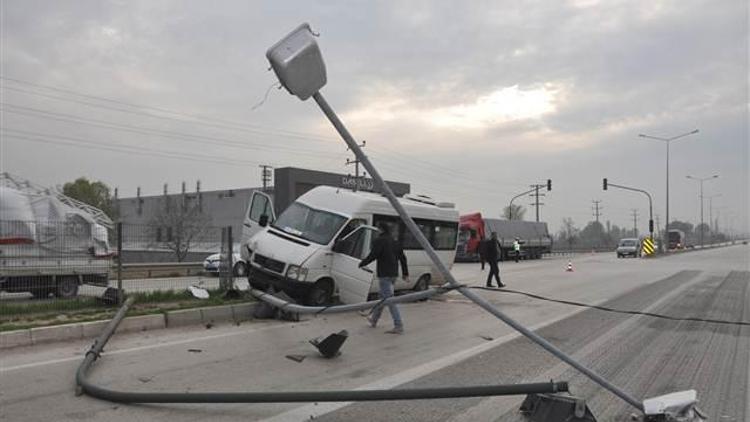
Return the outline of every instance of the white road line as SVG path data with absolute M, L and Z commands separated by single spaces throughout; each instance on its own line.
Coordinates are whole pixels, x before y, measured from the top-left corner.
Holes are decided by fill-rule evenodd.
M 479 420 L 490 420 L 518 406 L 519 398 L 507 396 L 486 397 L 476 405 L 467 409 L 461 413 L 453 416 L 449 421 L 453 422 L 467 422 Z M 614 326 L 601 336 L 569 355 L 580 362 L 587 356 L 624 332 L 631 329 L 633 325 L 637 324 L 647 316 L 641 315 L 633 315 Z M 652 312 L 668 301 L 674 299 L 691 287 L 711 277 L 704 276 L 699 278 L 699 274 L 695 274 L 691 280 L 666 293 L 653 303 L 642 310 L 642 312 Z M 539 379 L 557 379 L 566 371 L 572 368 L 567 363 L 561 362 L 534 378 Z
M 251 334 L 251 333 L 286 326 L 282 324 L 275 325 L 250 329 L 239 332 L 231 332 L 200 337 L 195 337 L 187 339 L 179 340 L 129 348 L 111 351 L 103 353 L 103 356 L 116 355 L 129 353 L 172 346 L 221 338 Z M 70 357 L 31 363 L 7 367 L 0 367 L 0 373 L 49 365 L 53 365 L 73 361 L 78 361 L 82 359 L 85 353 L 85 351 L 77 355 Z
M 432 361 L 419 366 L 356 388 L 356 390 L 390 389 L 414 380 L 449 366 L 456 364 L 521 336 L 521 333 L 513 332 L 499 338 Z M 266 422 L 277 422 L 306 420 L 332 412 L 352 404 L 352 402 L 327 402 L 301 406 L 269 418 L 262 420 Z M 588 309 L 581 308 L 529 327 L 532 331 L 542 329 L 562 319 L 570 317 Z M 595 304 L 600 305 L 608 300 L 603 300 Z

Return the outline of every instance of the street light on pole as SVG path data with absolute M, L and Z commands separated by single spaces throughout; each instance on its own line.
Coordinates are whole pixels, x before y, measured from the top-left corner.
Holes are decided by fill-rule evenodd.
M 666 143 L 666 220 L 663 243 L 665 250 L 668 248 L 669 216 L 669 146 L 670 142 L 700 132 L 696 129 L 692 131 L 668 138 L 659 137 L 642 134 L 637 135 L 640 137 L 648 139 L 652 139 L 662 141 Z
M 708 177 L 702 178 L 695 177 L 690 175 L 685 176 L 689 179 L 698 181 L 700 185 L 700 218 L 701 222 L 700 227 L 700 239 L 701 247 L 705 246 L 704 245 L 704 209 L 703 202 L 704 198 L 703 187 L 703 182 L 720 177 L 717 175 L 713 175 Z
M 716 232 L 718 232 L 718 223 L 714 224 L 713 213 L 713 199 L 717 197 L 721 197 L 721 194 L 717 194 L 708 196 L 709 204 L 709 226 L 711 234 L 712 243 L 715 236 Z M 717 219 L 718 222 L 718 216 Z

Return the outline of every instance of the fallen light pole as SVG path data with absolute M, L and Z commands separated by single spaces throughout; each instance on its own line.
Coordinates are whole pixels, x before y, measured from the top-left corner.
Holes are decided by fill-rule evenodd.
M 441 273 L 448 282 L 448 286 L 381 301 L 373 301 L 359 304 L 317 308 L 295 305 L 266 293 L 252 289 L 251 293 L 263 301 L 285 309 L 308 313 L 340 312 L 368 308 L 390 302 L 412 300 L 456 290 L 490 313 L 643 413 L 646 421 L 666 421 L 695 422 L 702 421 L 699 414 L 688 419 L 682 416 L 694 414 L 695 394 L 692 390 L 640 401 L 567 355 L 546 340 L 509 317 L 466 287 L 459 284 L 438 258 L 430 244 L 398 201 L 393 193 L 319 92 L 326 81 L 325 66 L 309 25 L 303 24 L 270 49 L 267 56 L 282 84 L 289 92 L 303 100 L 312 96 L 348 145 L 369 172 L 391 204 Z M 115 391 L 98 386 L 87 380 L 87 374 L 132 304 L 132 299 L 128 299 L 88 351 L 76 374 L 77 394 L 85 393 L 104 400 L 126 403 L 258 403 L 402 400 L 509 395 L 540 395 L 544 397 L 538 401 L 552 403 L 550 409 L 568 397 L 557 398 L 556 393 L 569 391 L 567 382 L 553 382 L 529 384 L 382 390 L 301 391 L 293 392 L 222 392 L 188 393 Z M 589 420 L 586 407 L 577 404 L 566 409 L 571 413 L 563 418 L 553 410 L 543 412 L 558 420 L 582 421 Z
M 436 254 L 428 240 L 405 210 L 377 170 L 319 91 L 327 83 L 326 68 L 314 34 L 308 24 L 302 24 L 268 50 L 266 56 L 279 80 L 289 93 L 304 101 L 312 97 L 354 154 L 356 159 L 360 161 L 401 218 L 403 222 L 450 286 L 472 301 L 583 374 L 601 386 L 605 388 L 644 414 L 644 403 L 569 356 L 545 339 L 514 320 L 477 294 L 458 283 Z M 690 402 L 687 407 L 694 406 Z

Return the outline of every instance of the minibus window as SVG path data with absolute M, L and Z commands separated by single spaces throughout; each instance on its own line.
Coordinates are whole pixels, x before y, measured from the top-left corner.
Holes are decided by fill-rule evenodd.
M 434 236 L 433 247 L 438 250 L 452 250 L 456 248 L 457 230 L 457 226 L 455 223 L 439 222 L 435 224 L 435 234 Z
M 403 225 L 403 248 L 408 250 L 409 249 L 423 249 L 411 232 Z M 431 242 L 432 236 L 432 222 L 423 220 L 416 219 L 415 222 L 418 227 L 425 237 Z
M 355 229 L 360 226 L 366 224 L 366 221 L 362 219 L 352 219 L 347 224 L 341 232 L 337 237 L 337 241 L 338 239 L 342 239 L 345 237 Z
M 300 203 L 296 202 L 288 207 L 279 217 L 273 225 L 277 229 L 301 238 L 323 245 L 328 244 L 347 219 L 342 216 L 328 212 L 314 209 Z

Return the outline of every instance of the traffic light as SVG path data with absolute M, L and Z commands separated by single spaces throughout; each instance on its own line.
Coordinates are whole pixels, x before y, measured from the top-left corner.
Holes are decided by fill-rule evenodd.
M 552 184 L 551 179 L 547 179 L 547 191 L 551 191 Z
M 603 178 L 603 190 L 607 190 L 608 189 L 608 185 L 607 178 Z
M 649 232 L 652 233 L 654 232 L 654 223 L 653 219 L 650 219 L 649 222 Z

